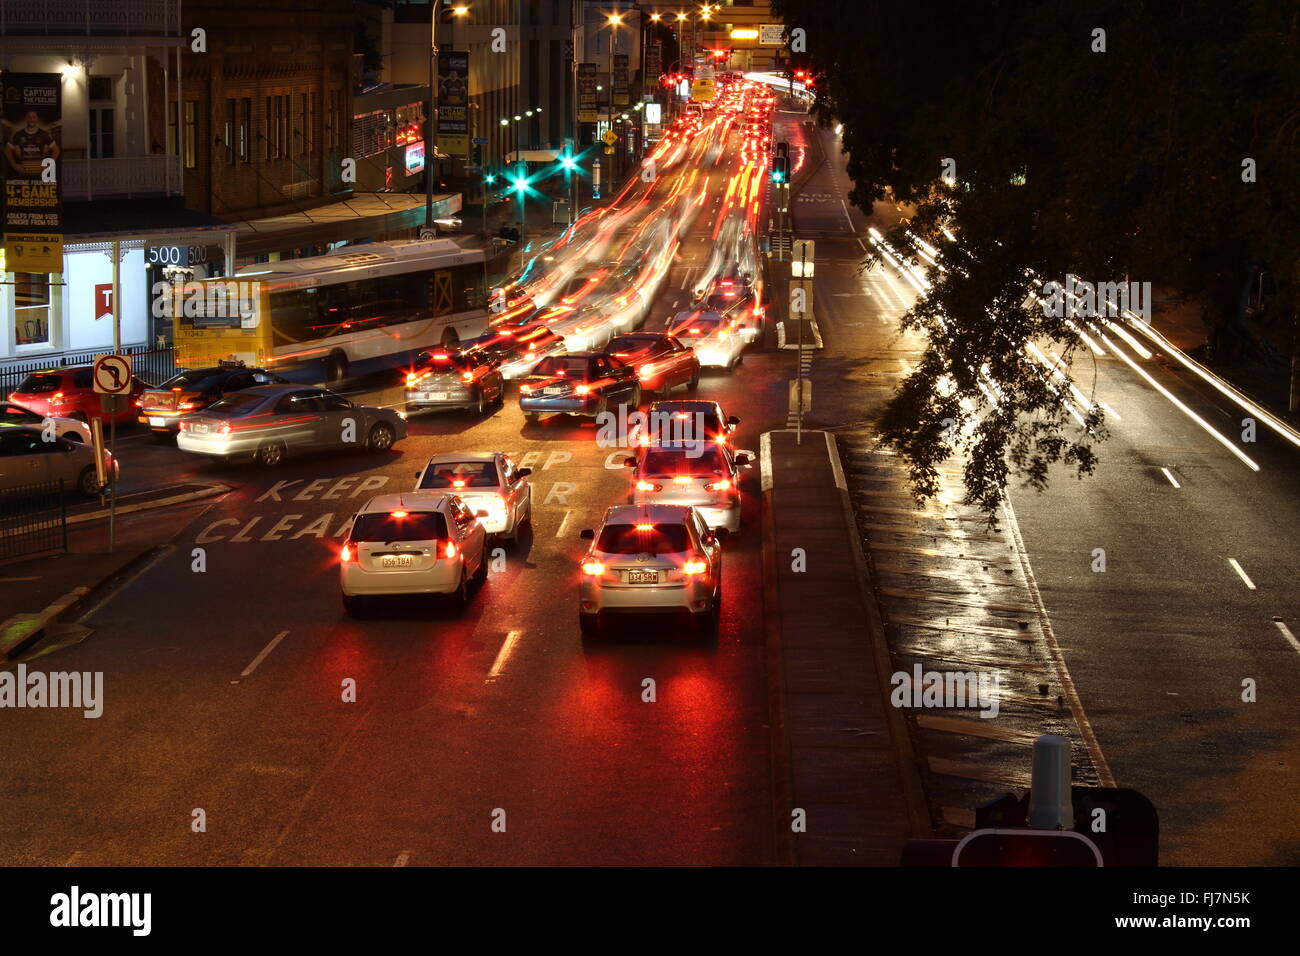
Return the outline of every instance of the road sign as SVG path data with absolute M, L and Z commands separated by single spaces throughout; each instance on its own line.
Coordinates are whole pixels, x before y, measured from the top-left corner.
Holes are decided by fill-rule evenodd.
M 420 227 L 418 234 L 418 238 L 422 240 L 434 239 L 436 235 L 436 230 L 429 227 Z
M 602 135 L 602 139 L 607 145 L 612 146 L 618 141 L 619 137 L 612 130 L 608 130 Z
M 614 149 L 612 146 L 608 146 L 603 149 L 604 154 L 608 155 L 612 155 L 614 153 Z
M 489 140 L 486 138 L 475 137 L 472 141 L 473 145 L 483 146 L 489 144 Z
M 131 366 L 129 356 L 110 354 L 98 357 L 94 363 L 93 376 L 93 385 L 95 393 L 111 395 L 128 394 L 131 390 Z
M 952 867 L 1103 867 L 1102 856 L 1096 845 L 1084 835 L 1072 830 L 988 829 L 975 831 L 959 841 L 952 855 Z

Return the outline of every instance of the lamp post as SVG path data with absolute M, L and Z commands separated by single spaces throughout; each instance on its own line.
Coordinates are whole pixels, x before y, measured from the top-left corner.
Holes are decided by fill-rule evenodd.
M 609 49 L 609 82 L 610 86 L 607 104 L 607 128 L 612 131 L 614 123 L 614 106 L 613 102 L 614 90 L 614 59 L 617 45 L 618 29 L 622 22 L 622 15 L 616 11 L 608 16 L 607 21 L 611 29 Z M 611 163 L 611 174 L 614 174 L 615 163 Z M 615 175 L 610 175 L 611 183 Z M 613 153 L 615 159 L 617 159 L 617 153 Z
M 437 33 L 438 17 L 441 0 L 433 0 L 431 6 L 429 72 L 429 107 L 426 119 L 425 156 L 426 197 L 425 208 L 425 229 L 433 231 L 433 182 L 437 161 L 437 153 L 435 116 L 437 100 L 436 69 L 438 54 Z M 469 13 L 468 7 L 460 5 L 451 8 L 454 16 L 462 17 Z

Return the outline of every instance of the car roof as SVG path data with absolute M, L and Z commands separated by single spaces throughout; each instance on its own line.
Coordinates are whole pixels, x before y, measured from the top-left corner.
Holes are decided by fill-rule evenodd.
M 612 506 L 607 510 L 603 524 L 622 523 L 634 524 L 640 522 L 685 524 L 692 507 L 687 505 L 652 504 Z
M 273 383 L 254 386 L 240 391 L 240 394 L 252 394 L 263 397 L 271 397 L 292 392 L 309 390 L 316 391 L 329 391 L 318 386 L 307 385 L 299 383 Z
M 441 491 L 423 490 L 419 491 L 383 494 L 373 497 L 358 509 L 358 514 L 386 513 L 396 510 L 443 510 L 450 499 L 457 496 L 449 492 Z
M 651 404 L 650 410 L 660 409 L 672 411 L 694 410 L 703 411 L 715 411 L 721 414 L 721 406 L 715 401 L 696 399 L 674 399 L 656 401 Z
M 54 367 L 42 369 L 30 370 L 25 374 L 29 376 L 52 374 L 74 373 L 80 371 L 93 370 L 94 365 L 78 365 L 74 366 L 68 366 Z
M 427 458 L 426 467 L 433 464 L 467 462 L 489 462 L 494 460 L 496 455 L 505 453 L 497 452 L 487 452 L 478 451 L 474 452 L 454 453 L 441 453 Z
M 586 359 L 592 359 L 598 357 L 604 357 L 606 353 L 592 350 L 586 350 L 588 351 L 569 352 L 562 355 L 548 357 L 563 359 L 569 358 Z

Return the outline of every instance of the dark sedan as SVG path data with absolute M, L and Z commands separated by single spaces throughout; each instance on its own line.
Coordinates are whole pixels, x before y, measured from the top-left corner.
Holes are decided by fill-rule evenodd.
M 684 346 L 672 335 L 662 332 L 635 332 L 617 336 L 605 348 L 611 356 L 635 367 L 643 390 L 666 394 L 675 386 L 684 384 L 693 389 L 699 384 L 700 365 L 693 349 Z
M 519 404 L 528 422 L 536 422 L 543 413 L 555 413 L 594 417 L 614 406 L 625 404 L 634 409 L 641 403 L 641 387 L 634 367 L 603 353 L 591 352 L 577 352 L 545 359 L 520 383 Z

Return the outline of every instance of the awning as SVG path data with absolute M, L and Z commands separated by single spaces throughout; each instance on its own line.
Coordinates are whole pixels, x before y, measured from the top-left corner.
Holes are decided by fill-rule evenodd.
M 521 161 L 526 162 L 542 163 L 557 162 L 559 158 L 560 150 L 556 148 L 541 148 L 539 149 L 528 149 L 513 151 L 507 154 L 506 161 L 508 163 Z

